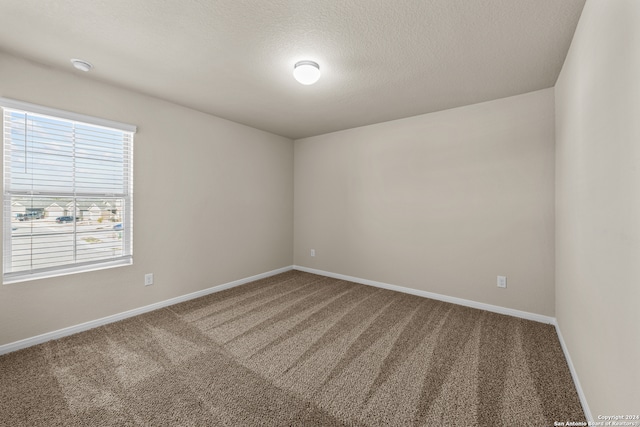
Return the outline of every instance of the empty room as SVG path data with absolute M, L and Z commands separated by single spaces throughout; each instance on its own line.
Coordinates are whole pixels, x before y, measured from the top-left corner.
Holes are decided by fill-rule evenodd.
M 0 102 L 3 149 L 2 280 L 0 287 L 0 426 L 640 426 L 640 2 L 636 0 L 288 0 L 82 1 L 0 0 Z

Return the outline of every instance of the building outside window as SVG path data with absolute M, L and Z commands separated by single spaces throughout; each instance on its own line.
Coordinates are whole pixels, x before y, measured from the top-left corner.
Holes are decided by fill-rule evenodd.
M 133 136 L 136 130 L 135 126 L 25 103 L 0 97 L 3 114 L 4 175 L 3 180 L 3 282 L 7 283 L 131 264 L 133 260 L 133 199 Z

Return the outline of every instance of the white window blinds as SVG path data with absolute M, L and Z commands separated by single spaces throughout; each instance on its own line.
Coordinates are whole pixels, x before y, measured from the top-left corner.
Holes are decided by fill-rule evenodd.
M 122 265 L 132 264 L 132 167 L 134 126 L 109 121 L 0 98 L 0 105 L 3 109 L 4 173 L 3 228 L 3 279 L 6 283 Z

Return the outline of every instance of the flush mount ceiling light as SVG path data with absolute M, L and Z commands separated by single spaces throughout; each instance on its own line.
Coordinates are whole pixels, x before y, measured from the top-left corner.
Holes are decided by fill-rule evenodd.
M 86 72 L 90 71 L 93 67 L 94 66 L 90 63 L 86 61 L 79 59 L 72 59 L 70 60 L 72 64 L 76 69 Z
M 294 69 L 293 74 L 296 80 L 300 83 L 304 85 L 309 85 L 313 84 L 319 80 L 320 76 L 320 71 L 319 66 L 316 62 L 310 61 L 299 61 L 294 65 Z

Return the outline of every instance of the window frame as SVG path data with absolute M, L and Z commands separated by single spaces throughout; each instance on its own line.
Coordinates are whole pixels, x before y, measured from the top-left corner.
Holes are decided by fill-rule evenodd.
M 92 271 L 133 264 L 133 160 L 134 136 L 137 131 L 137 127 L 133 125 L 101 118 L 0 97 L 0 109 L 3 118 L 0 125 L 0 129 L 2 133 L 3 171 L 3 213 L 2 218 L 3 240 L 3 284 L 7 284 Z M 122 157 L 123 165 L 125 172 L 123 186 L 124 194 L 115 194 L 99 192 L 84 192 L 78 195 L 75 191 L 67 196 L 76 199 L 96 197 L 115 198 L 123 199 L 123 246 L 127 250 L 120 259 L 107 259 L 78 262 L 56 266 L 12 272 L 5 272 L 5 266 L 12 262 L 11 242 L 12 238 L 12 219 L 11 198 L 18 196 L 31 197 L 41 195 L 45 196 L 49 193 L 40 193 L 32 191 L 30 195 L 19 191 L 12 191 L 7 187 L 11 172 L 4 169 L 7 165 L 6 152 L 8 143 L 5 132 L 5 110 L 23 112 L 27 114 L 46 116 L 55 119 L 73 122 L 85 125 L 101 127 L 128 133 L 127 154 Z M 73 234 L 74 242 L 77 237 L 77 230 L 74 222 L 74 231 L 68 234 Z

